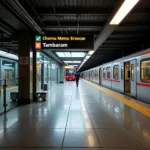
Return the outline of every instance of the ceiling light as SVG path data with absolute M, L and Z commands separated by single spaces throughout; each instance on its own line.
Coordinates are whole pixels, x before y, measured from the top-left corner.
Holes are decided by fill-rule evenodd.
M 60 57 L 65 57 L 64 53 L 62 52 L 56 52 L 56 54 Z
M 71 52 L 72 57 L 85 57 L 86 53 L 84 52 Z
M 69 52 L 64 52 L 65 57 L 71 57 L 71 53 Z
M 63 61 L 66 63 L 72 63 L 72 61 Z
M 73 63 L 81 63 L 81 61 L 73 61 Z
M 86 59 L 89 59 L 90 57 L 91 56 L 86 56 L 85 60 Z
M 89 53 L 87 54 L 91 55 L 95 52 L 93 51 L 89 51 Z
M 56 52 L 56 54 L 60 57 L 81 57 L 79 58 L 85 57 L 86 53 L 84 52 Z
M 77 63 L 81 63 L 81 61 L 64 61 L 64 63 L 71 63 L 72 64 Z
M 125 0 L 124 2 L 114 17 L 110 23 L 110 25 L 118 25 L 125 17 L 132 9 L 137 3 L 139 0 Z

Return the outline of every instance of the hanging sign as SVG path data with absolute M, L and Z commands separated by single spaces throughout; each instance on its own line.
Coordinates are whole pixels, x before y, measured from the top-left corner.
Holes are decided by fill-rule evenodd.
M 94 47 L 94 45 L 93 36 L 54 36 L 42 35 L 38 35 L 36 36 L 35 37 L 35 49 L 39 50 L 42 49 L 93 49 Z

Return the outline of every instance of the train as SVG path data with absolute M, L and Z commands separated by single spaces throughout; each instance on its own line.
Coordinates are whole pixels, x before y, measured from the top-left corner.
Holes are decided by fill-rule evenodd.
M 75 81 L 76 78 L 75 77 L 76 70 L 74 69 L 66 69 L 65 72 L 65 77 L 66 81 Z
M 7 79 L 11 79 L 19 77 L 18 76 L 18 56 L 5 52 L 4 52 L 0 50 L 0 67 L 1 65 L 0 70 L 0 79 L 4 79 L 3 78 Z
M 135 98 L 146 103 L 150 104 L 150 48 L 147 49 L 130 55 L 129 55 L 119 59 L 113 61 L 90 69 L 82 72 L 82 77 L 85 79 L 95 83 L 99 85 L 124 94 Z

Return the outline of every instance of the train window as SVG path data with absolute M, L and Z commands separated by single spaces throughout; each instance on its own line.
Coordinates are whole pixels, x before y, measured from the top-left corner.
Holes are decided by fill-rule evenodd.
M 106 70 L 107 69 L 103 68 L 103 77 L 105 80 L 106 76 Z
M 119 78 L 119 65 L 115 65 L 113 68 L 113 79 L 118 80 Z
M 131 67 L 131 80 L 134 81 L 134 64 L 132 64 Z
M 121 78 L 123 81 L 124 74 L 123 70 L 124 72 L 123 67 L 123 66 L 121 66 Z
M 107 79 L 110 79 L 110 67 L 107 67 L 106 69 L 107 75 Z
M 99 71 L 95 70 L 96 78 L 98 78 L 98 72 Z
M 142 60 L 141 63 L 141 80 L 144 82 L 150 82 L 150 59 L 146 59 L 148 60 Z

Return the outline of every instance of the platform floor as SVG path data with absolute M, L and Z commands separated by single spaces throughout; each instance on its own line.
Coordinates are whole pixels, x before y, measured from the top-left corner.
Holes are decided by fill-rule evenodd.
M 4 115 L 0 117 L 0 150 L 61 150 L 61 149 L 66 150 L 144 150 L 142 149 L 150 150 L 150 118 L 144 115 L 130 107 L 126 105 L 100 90 L 92 86 L 88 83 L 82 80 L 81 80 L 78 88 L 76 87 L 75 82 L 70 81 L 63 84 L 59 84 L 52 88 L 50 92 L 49 91 L 48 101 L 35 103 L 17 108 Z

